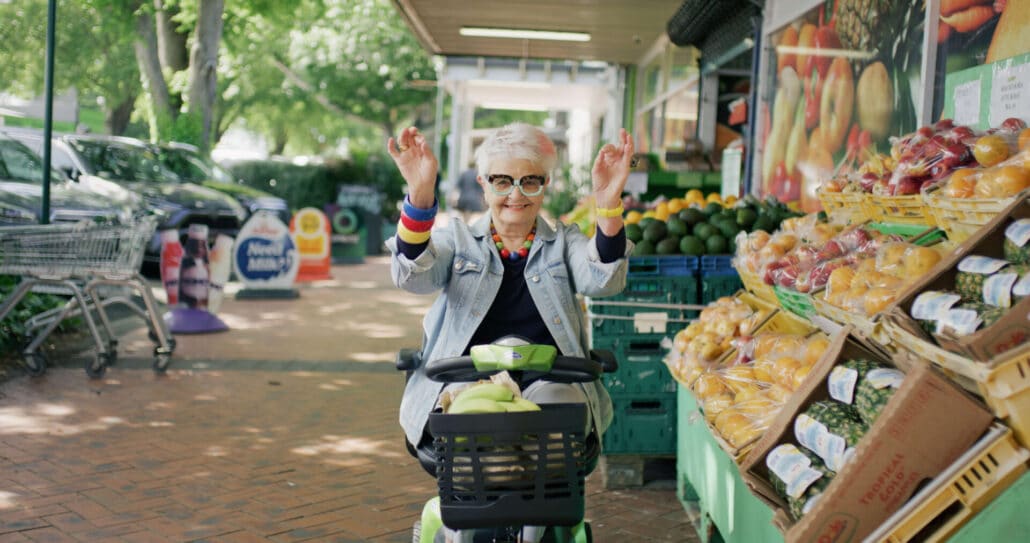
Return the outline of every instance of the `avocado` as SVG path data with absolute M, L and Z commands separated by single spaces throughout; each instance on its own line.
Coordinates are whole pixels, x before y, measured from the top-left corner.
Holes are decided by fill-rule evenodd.
M 711 224 L 707 223 L 700 223 L 694 227 L 693 234 L 694 236 L 703 241 L 712 235 L 718 232 L 717 228 Z
M 659 255 L 674 255 L 679 253 L 679 248 L 680 238 L 676 236 L 670 236 L 658 242 L 655 246 L 655 253 Z
M 630 256 L 640 256 L 653 255 L 655 252 L 655 244 L 643 238 L 640 242 L 636 243 Z
M 757 213 L 749 208 L 745 207 L 736 210 L 735 221 L 737 225 L 746 230 L 752 228 L 758 217 Z
M 688 235 L 683 237 L 680 239 L 679 248 L 680 252 L 687 255 L 700 256 L 704 254 L 705 250 L 705 246 L 703 242 L 696 237 Z
M 760 215 L 752 226 L 751 231 L 762 230 L 772 234 L 777 228 L 778 224 L 771 219 L 766 215 Z
M 676 217 L 670 217 L 666 222 L 668 233 L 671 236 L 681 237 L 689 233 L 690 226 L 685 222 Z
M 631 241 L 635 243 L 641 241 L 643 238 L 643 231 L 642 227 L 638 224 L 625 224 L 625 230 L 626 238 Z
M 668 232 L 667 226 L 663 221 L 656 220 L 643 228 L 643 239 L 651 242 L 656 243 L 665 238 Z
M 680 211 L 677 216 L 681 220 L 692 227 L 699 223 L 704 221 L 706 217 L 704 213 L 699 209 L 693 207 L 689 207 Z
M 715 202 L 711 202 L 705 206 L 703 211 L 706 216 L 711 217 L 716 214 L 720 213 L 724 209 L 722 205 Z
M 715 234 L 705 240 L 706 254 L 715 255 L 728 253 L 729 245 L 727 239 L 721 235 Z
M 725 238 L 730 239 L 734 238 L 741 229 L 734 221 L 727 220 L 721 222 L 718 227 L 719 231 Z

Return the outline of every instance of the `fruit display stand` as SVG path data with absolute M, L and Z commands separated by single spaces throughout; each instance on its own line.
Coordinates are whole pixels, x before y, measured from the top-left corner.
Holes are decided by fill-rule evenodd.
M 859 224 L 869 220 L 864 203 L 864 194 L 860 192 L 833 192 L 819 190 L 815 191 L 823 208 L 832 223 L 843 225 Z
M 960 528 L 1027 472 L 1027 462 L 1030 458 L 1030 451 L 1020 447 L 1013 437 L 1011 430 L 1001 425 L 994 425 L 979 442 L 937 477 L 927 484 L 890 518 L 883 523 L 868 539 L 896 543 L 915 540 L 926 541 L 945 541 Z
M 889 196 L 873 194 L 866 194 L 863 200 L 864 214 L 870 220 L 876 222 L 925 226 L 935 226 L 936 222 L 927 205 L 920 194 L 901 196 Z
M 932 187 L 923 193 L 923 198 L 936 225 L 945 231 L 949 240 L 960 244 L 982 227 L 990 222 L 996 215 L 1004 210 L 1015 198 L 998 199 L 980 198 L 947 198 L 938 187 Z
M 687 509 L 696 504 L 704 519 L 710 519 L 722 540 L 728 543 L 783 543 L 783 537 L 772 523 L 772 510 L 751 493 L 743 481 L 738 466 L 714 438 L 698 408 L 696 400 L 686 387 L 679 385 L 677 395 L 677 495 Z M 702 538 L 707 536 L 707 530 L 702 530 Z
M 955 543 L 1004 542 L 1024 540 L 1030 531 L 1030 515 L 1026 515 L 1030 507 L 1030 474 L 1024 474 L 1021 478 L 990 503 L 959 530 L 955 534 L 950 540 Z

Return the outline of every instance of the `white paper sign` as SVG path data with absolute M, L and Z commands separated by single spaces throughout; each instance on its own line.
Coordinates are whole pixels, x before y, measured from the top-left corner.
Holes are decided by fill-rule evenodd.
M 990 102 L 990 113 L 989 122 L 991 126 L 1000 126 L 1005 119 L 1012 117 L 1023 119 L 1030 119 L 1030 63 L 1021 65 L 994 69 L 993 74 Z
M 981 83 L 980 78 L 976 80 L 961 84 L 956 86 L 954 92 L 954 122 L 959 125 L 978 125 L 980 118 L 981 90 Z
M 630 172 L 628 176 L 624 191 L 631 194 L 642 194 L 647 192 L 648 186 L 648 176 L 646 172 Z

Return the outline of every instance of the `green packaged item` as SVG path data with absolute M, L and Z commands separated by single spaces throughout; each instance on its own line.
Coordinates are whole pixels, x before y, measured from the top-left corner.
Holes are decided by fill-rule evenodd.
M 800 498 L 787 498 L 789 511 L 795 520 L 800 520 L 804 515 L 808 513 L 831 482 L 831 478 L 821 478 L 808 487 Z
M 834 475 L 815 454 L 803 448 L 787 442 L 776 447 L 766 455 L 766 464 L 769 470 L 769 477 L 774 489 L 787 503 L 792 516 L 799 518 L 815 504 L 813 500 L 825 490 Z

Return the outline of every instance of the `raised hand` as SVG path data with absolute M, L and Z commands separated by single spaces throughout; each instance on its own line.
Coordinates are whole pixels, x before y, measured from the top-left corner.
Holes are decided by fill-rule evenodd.
M 604 208 L 614 208 L 618 206 L 621 200 L 621 196 L 628 178 L 634 153 L 634 145 L 631 135 L 624 129 L 620 129 L 618 144 L 606 144 L 600 149 L 592 169 L 592 186 L 597 206 Z
M 424 136 L 414 126 L 403 129 L 396 140 L 392 137 L 388 139 L 387 146 L 388 153 L 393 159 L 409 188 L 408 195 L 412 204 L 419 208 L 429 208 L 433 206 L 435 199 L 435 188 L 438 169 L 438 161 L 430 148 Z

